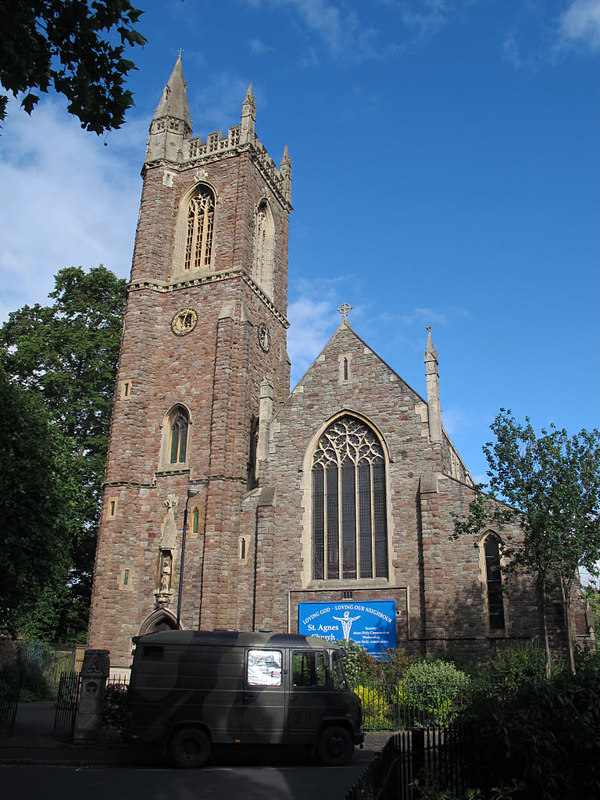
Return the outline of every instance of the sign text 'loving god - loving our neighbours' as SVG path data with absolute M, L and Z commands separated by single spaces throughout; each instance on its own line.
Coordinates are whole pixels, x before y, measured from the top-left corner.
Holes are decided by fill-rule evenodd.
M 340 601 L 331 603 L 309 602 L 299 604 L 299 633 L 303 635 L 318 636 L 332 641 L 351 640 L 362 646 L 375 657 L 380 657 L 385 649 L 396 646 L 396 601 L 382 601 L 364 602 Z

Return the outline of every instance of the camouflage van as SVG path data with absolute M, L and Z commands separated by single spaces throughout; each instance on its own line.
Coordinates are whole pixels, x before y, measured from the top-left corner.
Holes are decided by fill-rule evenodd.
M 328 765 L 347 764 L 352 758 L 355 744 L 362 744 L 360 699 L 348 687 L 344 673 L 341 647 L 323 639 L 292 634 L 254 633 L 216 630 L 212 632 L 198 631 L 165 631 L 134 638 L 135 647 L 128 698 L 128 737 L 143 741 L 164 741 L 171 760 L 178 767 L 199 767 L 206 762 L 213 744 L 295 744 L 313 746 L 321 763 Z

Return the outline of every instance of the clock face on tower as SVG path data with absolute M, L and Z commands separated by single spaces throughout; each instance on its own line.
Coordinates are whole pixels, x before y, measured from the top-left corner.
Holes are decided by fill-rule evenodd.
M 257 329 L 258 341 L 261 348 L 264 352 L 268 352 L 270 348 L 271 344 L 271 336 L 268 328 L 265 323 L 260 323 Z
M 197 323 L 197 312 L 192 308 L 185 308 L 174 315 L 171 322 L 171 328 L 174 334 L 179 336 L 183 336 L 191 332 L 195 327 Z

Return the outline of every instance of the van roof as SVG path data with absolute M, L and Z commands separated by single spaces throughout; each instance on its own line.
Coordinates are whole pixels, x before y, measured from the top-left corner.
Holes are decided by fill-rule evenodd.
M 173 630 L 164 631 L 133 637 L 133 643 L 138 643 L 180 645 L 261 646 L 286 647 L 299 647 L 341 649 L 341 645 L 322 638 L 289 633 L 257 632 L 243 632 L 231 630 L 218 629 L 213 631 Z

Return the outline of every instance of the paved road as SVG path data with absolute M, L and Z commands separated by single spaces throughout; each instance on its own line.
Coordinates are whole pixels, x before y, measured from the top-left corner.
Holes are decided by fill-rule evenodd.
M 3 796 L 28 800 L 42 796 L 64 800 L 130 800 L 135 797 L 150 800 L 255 800 L 315 800 L 322 798 L 329 800 L 343 800 L 346 791 L 366 766 L 358 761 L 350 767 L 327 768 L 307 765 L 208 766 L 200 770 L 186 771 L 161 768 L 103 767 L 82 767 L 8 766 L 0 767 L 0 778 Z

